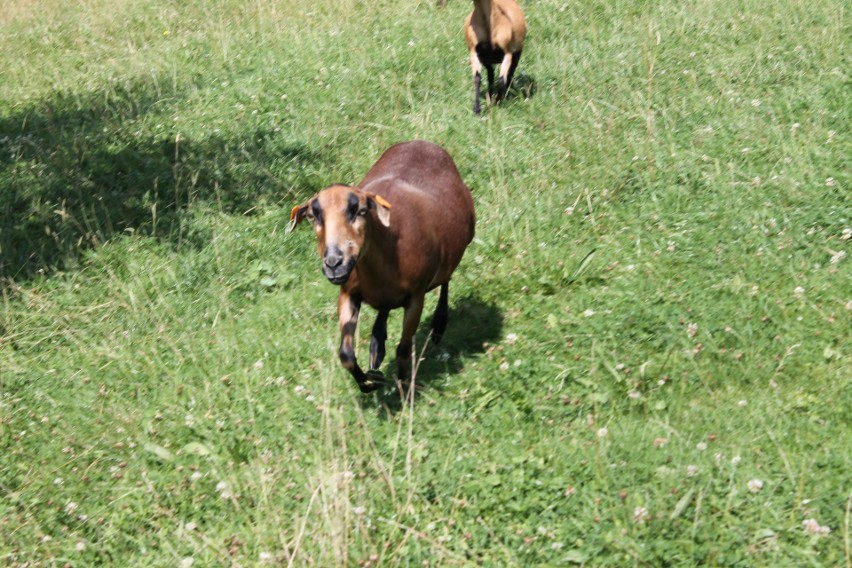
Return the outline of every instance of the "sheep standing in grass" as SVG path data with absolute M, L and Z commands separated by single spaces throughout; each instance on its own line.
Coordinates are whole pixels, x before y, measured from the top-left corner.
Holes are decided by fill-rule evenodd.
M 448 317 L 448 283 L 474 233 L 475 216 L 472 197 L 449 154 L 439 146 L 425 141 L 411 141 L 392 146 L 381 156 L 358 186 L 333 185 L 291 211 L 291 221 L 294 226 L 307 216 L 317 236 L 323 272 L 330 282 L 340 286 L 338 309 L 341 340 L 339 355 L 342 364 L 353 376 L 362 392 L 368 393 L 380 387 L 384 379 L 379 369 L 384 357 L 388 315 L 392 309 L 404 308 L 402 335 L 396 351 L 400 380 L 410 371 L 413 338 L 420 321 L 426 292 L 440 287 L 439 299 L 432 319 L 430 339 L 437 344 L 446 328 Z M 369 370 L 365 373 L 356 361 L 354 336 L 362 301 L 379 310 L 371 335 Z
M 481 70 L 484 65 L 488 76 L 489 94 L 493 94 L 496 103 L 502 100 L 506 94 L 521 56 L 526 32 L 526 22 L 520 6 L 513 0 L 473 0 L 474 8 L 466 20 L 464 27 L 465 40 L 470 51 L 470 58 L 474 81 L 474 98 L 473 113 L 480 114 L 480 96 Z M 499 76 L 495 89 L 493 64 L 500 64 Z

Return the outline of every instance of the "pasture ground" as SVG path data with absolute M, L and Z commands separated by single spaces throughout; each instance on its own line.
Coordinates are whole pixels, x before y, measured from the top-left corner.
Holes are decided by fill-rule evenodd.
M 847 566 L 852 502 L 852 279 L 850 275 L 850 21 L 847 3 L 835 0 L 524 1 L 530 32 L 511 98 L 473 118 L 471 80 L 460 26 L 471 3 L 398 0 L 233 1 L 3 0 L 0 7 L 0 563 L 7 566 L 456 566 L 563 565 L 614 566 Z M 478 212 L 477 236 L 450 287 L 451 323 L 440 348 L 426 348 L 411 401 L 390 389 L 364 398 L 336 360 L 335 290 L 321 275 L 311 230 L 284 235 L 290 208 L 331 182 L 357 182 L 388 145 L 411 138 L 429 138 L 448 149 L 473 192 Z M 372 311 L 362 318 L 359 353 L 365 359 Z

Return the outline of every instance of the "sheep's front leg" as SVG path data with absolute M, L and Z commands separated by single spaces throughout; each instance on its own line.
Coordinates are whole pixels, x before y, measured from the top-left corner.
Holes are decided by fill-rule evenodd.
M 506 52 L 503 58 L 500 69 L 500 74 L 497 82 L 496 97 L 497 102 L 501 101 L 507 94 L 512 75 L 516 66 L 513 62 L 514 57 L 512 53 Z
M 480 114 L 481 107 L 480 106 L 481 82 L 481 63 L 475 50 L 471 50 L 470 57 L 472 71 L 474 84 L 474 96 L 473 111 L 476 115 Z
M 403 322 L 401 338 L 396 351 L 398 366 L 398 376 L 399 380 L 404 380 L 412 370 L 412 352 L 413 339 L 420 321 L 424 302 L 424 293 L 417 296 L 412 296 L 405 308 Z
M 369 369 L 366 373 L 368 377 L 374 378 L 380 381 L 385 377 L 379 369 L 385 357 L 385 344 L 387 337 L 387 322 L 389 314 L 388 310 L 380 310 L 375 321 L 371 334 L 370 351 L 370 362 Z
M 338 302 L 339 325 L 341 333 L 341 342 L 339 352 L 339 357 L 342 365 L 351 373 L 362 393 L 368 393 L 380 388 L 381 384 L 376 379 L 365 374 L 358 364 L 354 350 L 355 335 L 361 302 L 361 298 L 354 298 L 347 293 L 341 291 Z

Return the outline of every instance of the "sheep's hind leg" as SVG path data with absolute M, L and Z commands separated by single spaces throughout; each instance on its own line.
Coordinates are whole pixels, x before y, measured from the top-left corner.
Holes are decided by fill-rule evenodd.
M 447 325 L 449 313 L 448 302 L 448 282 L 441 285 L 439 298 L 431 323 L 430 341 L 435 345 L 439 344 Z

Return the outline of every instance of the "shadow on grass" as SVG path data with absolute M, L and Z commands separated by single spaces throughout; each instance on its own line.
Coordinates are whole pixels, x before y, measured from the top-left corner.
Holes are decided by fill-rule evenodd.
M 496 305 L 484 302 L 475 296 L 467 296 L 454 301 L 455 307 L 450 310 L 449 323 L 439 346 L 428 345 L 417 369 L 415 384 L 415 397 L 425 388 L 441 387 L 435 383 L 449 375 L 457 374 L 463 371 L 466 360 L 472 356 L 485 352 L 488 344 L 497 341 L 502 337 L 503 315 Z M 403 398 L 410 385 L 401 385 L 388 375 L 388 385 L 376 395 L 366 395 L 361 398 L 364 408 L 373 407 L 378 401 L 380 417 L 388 418 L 401 410 L 403 406 Z M 431 316 L 423 318 L 416 340 L 419 353 L 429 334 Z M 396 361 L 392 361 L 389 368 L 396 370 Z
M 229 136 L 212 130 L 208 137 L 193 140 L 182 137 L 175 121 L 189 93 L 161 88 L 166 81 L 147 78 L 119 87 L 112 85 L 96 92 L 58 92 L 36 102 L 12 106 L 12 111 L 0 115 L 0 289 L 11 280 L 24 281 L 36 275 L 74 269 L 84 251 L 121 233 L 136 232 L 168 240 L 176 247 L 189 245 L 182 232 L 181 214 L 194 202 L 205 201 L 225 213 L 241 214 L 250 211 L 261 199 L 285 199 L 292 188 L 318 185 L 305 166 L 322 160 L 321 154 L 287 142 L 272 130 L 245 130 Z

